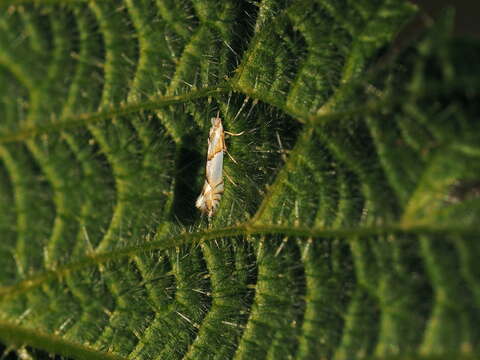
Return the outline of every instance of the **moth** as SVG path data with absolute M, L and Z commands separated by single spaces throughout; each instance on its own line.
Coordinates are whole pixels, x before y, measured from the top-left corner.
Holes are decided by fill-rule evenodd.
M 227 153 L 227 149 L 225 143 L 225 133 L 234 136 L 238 136 L 244 133 L 235 134 L 224 131 L 221 119 L 218 113 L 216 117 L 211 119 L 211 127 L 209 132 L 207 156 L 205 181 L 201 193 L 196 201 L 196 207 L 210 218 L 215 212 L 219 204 L 222 195 L 224 191 L 223 172 L 223 165 L 224 153 Z

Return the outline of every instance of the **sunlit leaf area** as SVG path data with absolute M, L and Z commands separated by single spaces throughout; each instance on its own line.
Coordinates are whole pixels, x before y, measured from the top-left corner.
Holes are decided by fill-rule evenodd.
M 0 0 L 0 359 L 198 360 L 233 360 L 480 359 L 480 47 L 478 41 L 453 35 L 453 9 L 447 9 L 436 20 L 416 22 L 423 10 L 404 0 Z M 210 121 L 218 115 L 223 123 L 226 151 L 222 151 L 224 191 L 211 217 L 194 206 L 205 182 Z

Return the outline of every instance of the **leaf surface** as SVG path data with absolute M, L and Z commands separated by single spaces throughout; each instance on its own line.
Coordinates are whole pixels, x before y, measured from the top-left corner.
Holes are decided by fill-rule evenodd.
M 0 257 L 0 340 L 20 356 L 36 357 L 37 349 L 77 359 L 253 359 L 474 358 L 479 345 L 480 273 L 476 265 L 480 190 L 478 103 L 478 43 L 450 39 L 451 15 L 391 57 L 391 43 L 417 9 L 401 0 L 329 1 L 151 1 L 4 1 L 0 3 Z M 205 157 L 210 120 L 218 111 L 228 132 L 245 134 L 226 138 L 230 157 L 224 156 L 225 190 L 217 214 L 209 221 L 193 207 L 204 181 Z

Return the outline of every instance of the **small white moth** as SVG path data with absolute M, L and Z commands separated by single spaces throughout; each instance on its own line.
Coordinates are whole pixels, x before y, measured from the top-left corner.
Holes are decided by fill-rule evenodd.
M 235 133 L 224 131 L 221 119 L 218 112 L 216 117 L 211 119 L 211 123 L 212 125 L 209 132 L 207 156 L 206 169 L 206 176 L 204 185 L 201 193 L 196 202 L 196 207 L 208 215 L 209 219 L 214 214 L 224 191 L 223 174 L 223 164 L 224 152 L 231 158 L 233 162 L 237 163 L 233 157 L 228 153 L 225 143 L 224 134 L 227 134 L 231 136 L 240 136 L 245 132 Z M 226 174 L 225 174 L 230 181 L 235 185 L 232 179 Z
M 207 156 L 206 169 L 206 176 L 204 185 L 201 193 L 196 202 L 196 207 L 206 214 L 210 217 L 214 214 L 224 191 L 223 174 L 223 164 L 224 152 L 226 152 L 226 147 L 224 137 L 224 132 L 221 119 L 218 115 L 214 118 L 211 118 L 211 123 L 212 125 L 209 132 Z

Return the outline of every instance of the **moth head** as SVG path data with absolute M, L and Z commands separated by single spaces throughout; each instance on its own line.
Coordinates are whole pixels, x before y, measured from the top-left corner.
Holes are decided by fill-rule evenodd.
M 211 121 L 212 127 L 219 127 L 222 123 L 221 124 L 221 119 L 217 114 L 217 117 L 213 118 L 211 118 Z

